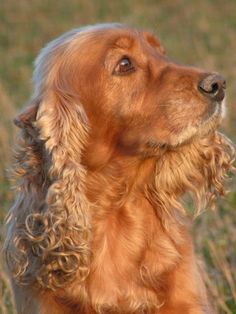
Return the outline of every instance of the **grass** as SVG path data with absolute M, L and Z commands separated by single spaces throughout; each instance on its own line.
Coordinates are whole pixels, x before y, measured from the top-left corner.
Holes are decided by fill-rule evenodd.
M 200 0 L 196 1 L 182 0 L 135 0 L 119 0 L 114 1 L 96 0 L 30 0 L 0 0 L 0 138 L 0 242 L 2 242 L 4 227 L 3 220 L 13 198 L 6 176 L 5 170 L 10 164 L 12 146 L 15 130 L 12 125 L 11 121 L 16 111 L 20 109 L 29 97 L 32 89 L 31 79 L 33 67 L 33 61 L 39 51 L 46 43 L 60 34 L 72 28 L 87 24 L 116 21 L 151 30 L 160 37 L 165 46 L 168 53 L 174 60 L 223 73 L 227 80 L 228 116 L 224 125 L 224 130 L 232 139 L 236 141 L 236 39 L 236 0 Z M 214 212 L 208 211 L 196 219 L 193 231 L 197 252 L 202 261 L 203 274 L 215 308 L 217 313 L 236 313 L 236 196 L 236 181 L 231 181 L 230 186 L 231 192 L 224 201 L 220 203 Z M 0 313 L 13 314 L 13 304 L 8 280 L 4 270 L 4 266 L 0 262 Z
M 236 218 L 232 213 L 233 207 L 226 207 L 226 201 L 222 203 L 224 207 L 219 207 L 213 212 L 209 212 L 202 215 L 196 222 L 194 229 L 194 236 L 198 253 L 204 263 L 203 272 L 205 281 L 211 296 L 213 305 L 215 306 L 217 313 L 236 313 L 236 257 L 235 252 L 236 234 L 235 230 Z M 233 194 L 232 194 L 227 197 L 231 198 Z

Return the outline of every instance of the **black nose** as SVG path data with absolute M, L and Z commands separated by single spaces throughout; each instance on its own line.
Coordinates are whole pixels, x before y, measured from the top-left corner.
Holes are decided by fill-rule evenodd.
M 225 95 L 224 91 L 226 87 L 226 83 L 224 78 L 220 75 L 215 73 L 214 74 L 210 74 L 205 77 L 198 83 L 198 87 L 201 93 L 210 99 L 217 101 L 221 101 L 223 100 Z

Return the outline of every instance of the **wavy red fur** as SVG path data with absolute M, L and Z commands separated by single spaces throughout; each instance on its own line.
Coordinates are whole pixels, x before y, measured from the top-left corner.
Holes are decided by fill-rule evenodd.
M 232 170 L 235 153 L 232 143 L 216 130 L 221 120 L 221 102 L 210 102 L 196 88 L 198 81 L 207 75 L 203 70 L 176 65 L 167 59 L 158 39 L 151 34 L 115 24 L 108 24 L 74 30 L 55 40 L 42 51 L 37 60 L 34 78 L 35 90 L 31 103 L 16 119 L 16 123 L 21 129 L 15 159 L 14 174 L 17 184 L 17 197 L 8 217 L 8 227 L 5 250 L 8 265 L 12 278 L 19 313 L 123 313 L 157 313 L 164 314 L 185 313 L 194 314 L 211 312 L 188 232 L 187 216 L 182 197 L 189 193 L 194 200 L 197 214 L 216 197 L 224 195 L 224 187 L 227 174 Z M 132 71 L 126 73 L 120 72 L 120 60 L 132 63 Z

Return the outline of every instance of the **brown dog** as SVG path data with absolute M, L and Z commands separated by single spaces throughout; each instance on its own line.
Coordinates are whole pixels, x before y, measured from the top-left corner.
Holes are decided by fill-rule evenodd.
M 22 129 L 17 152 L 15 173 L 19 183 L 16 201 L 9 215 L 5 249 L 17 302 L 18 313 L 70 314 L 119 313 L 201 314 L 211 313 L 187 228 L 187 216 L 180 198 L 189 192 L 196 202 L 197 211 L 215 195 L 224 195 L 223 181 L 232 164 L 234 153 L 233 147 L 225 137 L 216 131 L 222 117 L 225 81 L 219 74 L 206 72 L 195 68 L 177 65 L 168 59 L 158 39 L 149 33 L 136 30 L 117 24 L 105 24 L 76 29 L 53 41 L 42 51 L 37 60 L 34 78 L 35 90 L 31 103 L 16 119 L 16 124 Z

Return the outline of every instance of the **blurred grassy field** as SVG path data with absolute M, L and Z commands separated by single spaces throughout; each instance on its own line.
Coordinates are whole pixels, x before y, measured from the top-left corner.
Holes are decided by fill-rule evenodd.
M 134 1 L 124 0 L 109 1 L 101 0 L 5 0 L 0 0 L 0 205 L 0 244 L 2 240 L 4 231 L 4 216 L 12 200 L 12 195 L 6 175 L 5 169 L 9 166 L 12 147 L 12 141 L 16 130 L 13 127 L 11 121 L 16 111 L 20 109 L 29 97 L 32 89 L 31 78 L 33 67 L 33 61 L 41 48 L 49 41 L 60 34 L 72 28 L 87 24 L 116 21 L 151 30 L 160 37 L 168 53 L 172 58 L 184 63 L 190 64 L 223 73 L 227 81 L 228 116 L 223 127 L 226 134 L 236 141 L 236 0 L 200 0 L 196 1 L 182 0 L 138 0 Z M 231 191 L 226 199 L 220 202 L 215 212 L 207 211 L 196 219 L 193 231 L 197 252 L 204 262 L 203 273 L 212 298 L 213 304 L 217 313 L 236 313 L 236 185 L 234 178 L 230 183 Z M 0 263 L 0 313 L 6 314 L 14 313 L 9 285 L 4 269 L 3 263 Z

